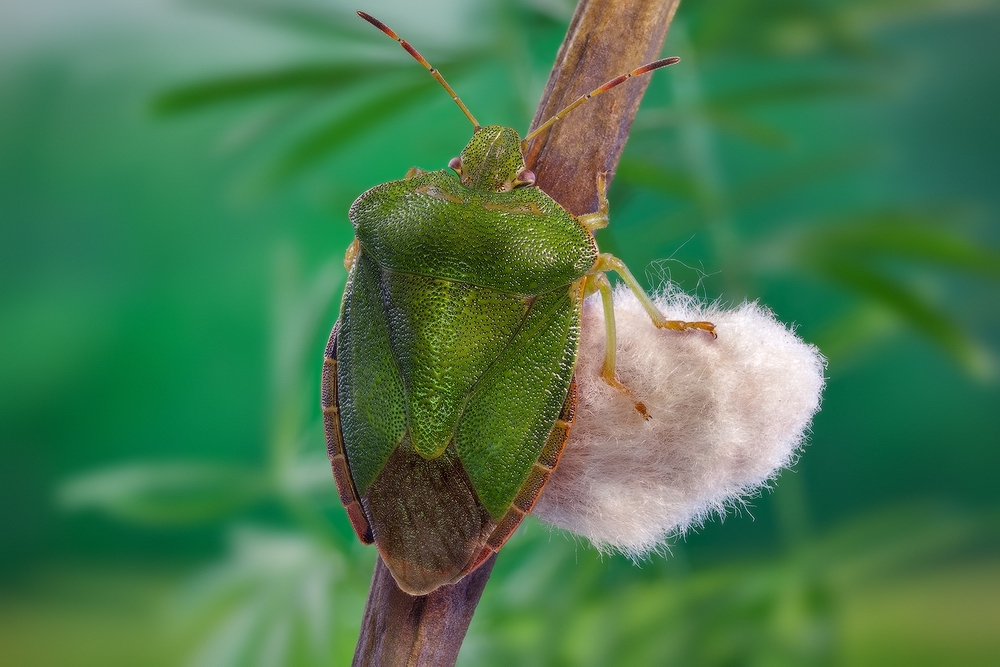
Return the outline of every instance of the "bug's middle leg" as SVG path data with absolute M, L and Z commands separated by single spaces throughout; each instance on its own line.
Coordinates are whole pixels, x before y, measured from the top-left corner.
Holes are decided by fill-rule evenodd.
M 585 291 L 586 296 L 598 290 L 601 295 L 605 325 L 605 354 L 600 377 L 608 384 L 625 393 L 634 400 L 634 393 L 616 378 L 616 352 L 617 344 L 616 323 L 613 305 L 613 298 L 611 285 L 604 271 L 596 271 L 587 276 Z M 635 409 L 647 420 L 652 418 L 643 402 L 634 401 Z

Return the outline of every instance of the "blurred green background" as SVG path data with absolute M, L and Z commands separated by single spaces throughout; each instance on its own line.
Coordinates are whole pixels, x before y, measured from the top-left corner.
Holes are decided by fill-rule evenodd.
M 420 67 L 339 1 L 9 0 L 0 6 L 0 662 L 13 666 L 306 665 L 349 664 L 375 554 L 357 544 L 337 502 L 317 414 L 320 360 L 345 278 L 340 259 L 352 236 L 345 212 L 356 195 L 415 166 L 441 168 L 471 136 L 467 121 Z M 502 553 L 459 659 L 462 665 L 908 666 L 1000 664 L 1000 555 L 997 352 L 1000 348 L 1000 10 L 988 2 L 936 0 L 684 0 L 664 49 L 684 63 L 654 75 L 611 193 L 612 224 L 597 237 L 655 288 L 670 277 L 690 292 L 729 303 L 759 298 L 829 356 L 829 386 L 808 447 L 793 470 L 745 508 L 673 543 L 668 555 L 635 564 L 529 520 Z M 441 1 L 430 3 L 364 2 L 438 65 L 480 120 L 526 129 L 573 8 L 566 0 Z

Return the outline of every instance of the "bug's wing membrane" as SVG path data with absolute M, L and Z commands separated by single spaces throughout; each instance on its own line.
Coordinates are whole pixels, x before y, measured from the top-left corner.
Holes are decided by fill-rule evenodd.
M 379 552 L 401 589 L 412 595 L 423 595 L 461 578 L 480 552 L 496 525 L 478 499 L 471 483 L 452 446 L 435 459 L 425 459 L 405 440 L 392 454 L 386 466 L 367 490 L 362 502 L 371 520 Z
M 532 305 L 524 324 L 498 360 L 485 373 L 471 395 L 456 431 L 455 443 L 457 452 L 482 503 L 496 520 L 503 518 L 527 481 L 546 444 L 563 408 L 572 379 L 580 331 L 580 299 L 577 290 L 558 290 L 538 297 Z
M 362 252 L 357 256 L 345 294 L 345 302 L 337 336 L 337 372 L 339 417 L 346 457 L 355 489 L 362 497 L 402 440 L 407 428 L 403 384 L 389 341 L 389 329 L 381 298 L 378 269 Z

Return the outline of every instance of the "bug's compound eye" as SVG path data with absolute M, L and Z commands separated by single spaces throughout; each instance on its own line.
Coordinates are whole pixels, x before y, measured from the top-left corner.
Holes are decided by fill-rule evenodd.
M 449 161 L 448 167 L 455 171 L 457 174 L 461 175 L 462 171 L 462 162 L 460 157 L 456 156 Z
M 536 178 L 534 172 L 528 169 L 524 169 L 518 173 L 516 181 L 516 185 L 534 185 Z

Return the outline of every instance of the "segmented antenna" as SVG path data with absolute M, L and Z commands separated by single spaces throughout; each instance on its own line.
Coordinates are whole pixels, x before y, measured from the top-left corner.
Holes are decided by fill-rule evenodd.
M 377 19 L 362 11 L 357 11 L 359 16 L 399 43 L 406 51 L 426 68 L 429 72 L 447 91 L 476 129 L 481 127 L 472 114 L 439 72 L 411 45 L 406 41 L 398 36 L 392 29 Z
M 663 67 L 675 64 L 681 60 L 677 57 L 668 57 L 644 65 L 628 73 L 615 77 L 589 93 L 582 96 L 564 108 L 527 135 L 522 139 L 522 152 L 527 149 L 528 142 L 562 118 L 571 111 L 585 102 L 623 83 L 632 77 L 647 73 Z

